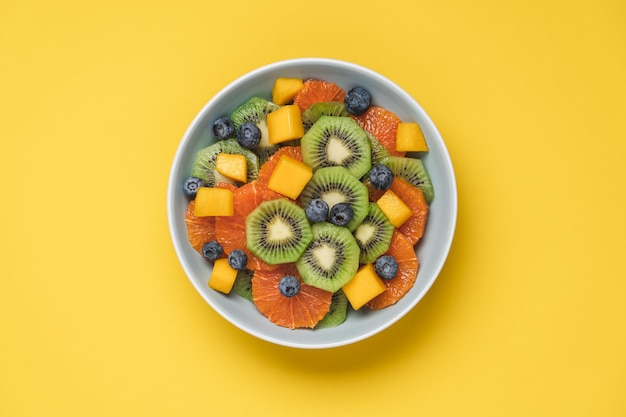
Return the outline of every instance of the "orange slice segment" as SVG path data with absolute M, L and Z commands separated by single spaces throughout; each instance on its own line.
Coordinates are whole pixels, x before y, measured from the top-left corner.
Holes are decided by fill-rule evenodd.
M 335 83 L 322 80 L 310 79 L 305 81 L 303 86 L 294 97 L 293 102 L 299 106 L 302 112 L 303 112 L 311 105 L 318 102 L 323 102 L 338 101 L 343 102 L 345 98 L 345 90 L 340 87 Z
M 406 152 L 401 152 L 396 150 L 396 142 L 397 128 L 401 120 L 395 113 L 381 107 L 371 106 L 365 113 L 359 116 L 352 116 L 360 127 L 374 135 L 378 140 L 392 155 L 399 156 L 405 156 Z
M 411 242 L 413 246 L 423 237 L 428 217 L 429 208 L 422 190 L 405 180 L 396 176 L 391 184 L 390 189 L 401 198 L 404 203 L 409 207 L 412 213 L 411 217 L 398 228 Z M 384 192 L 373 187 L 369 179 L 364 182 L 368 188 L 370 199 L 375 202 Z
M 398 263 L 399 268 L 396 277 L 390 280 L 382 279 L 387 289 L 366 304 L 369 308 L 377 310 L 387 307 L 394 304 L 399 300 L 413 287 L 417 277 L 418 260 L 415 253 L 414 248 L 409 239 L 400 232 L 396 230 L 392 237 L 390 248 L 386 254 L 393 256 Z
M 205 243 L 216 239 L 215 221 L 215 217 L 195 217 L 194 212 L 195 200 L 190 200 L 185 216 L 185 220 L 188 239 L 191 245 L 197 252 L 202 253 L 202 248 Z
M 293 264 L 285 264 L 272 271 L 256 271 L 252 278 L 252 287 L 253 301 L 259 310 L 263 314 L 274 324 L 291 329 L 300 328 L 313 328 L 329 312 L 332 298 L 332 293 L 306 284 L 302 282 Z M 289 297 L 282 295 L 279 289 L 280 280 L 286 275 L 294 275 L 300 282 L 300 290 L 296 295 Z

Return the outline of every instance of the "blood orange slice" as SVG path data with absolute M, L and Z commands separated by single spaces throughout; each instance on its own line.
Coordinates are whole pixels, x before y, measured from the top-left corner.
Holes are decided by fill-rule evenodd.
M 328 81 L 311 79 L 305 81 L 303 86 L 294 97 L 294 103 L 298 105 L 303 113 L 310 105 L 319 102 L 327 102 L 336 101 L 343 102 L 345 98 L 345 90 L 340 87 L 336 84 Z
M 387 289 L 366 304 L 369 308 L 377 310 L 387 307 L 394 304 L 399 300 L 413 287 L 417 276 L 418 260 L 415 253 L 414 248 L 409 239 L 400 232 L 396 230 L 392 237 L 390 247 L 386 254 L 393 256 L 399 266 L 397 275 L 391 280 L 382 279 Z
M 215 221 L 215 217 L 198 217 L 194 216 L 194 212 L 195 200 L 190 200 L 185 216 L 185 220 L 188 239 L 193 248 L 200 253 L 202 253 L 202 248 L 205 243 L 216 239 Z
M 429 208 L 422 190 L 402 178 L 396 176 L 391 184 L 390 189 L 401 198 L 404 203 L 411 209 L 412 213 L 410 218 L 398 228 L 411 242 L 413 246 L 421 239 L 424 233 L 428 217 Z M 384 192 L 376 189 L 372 186 L 368 178 L 365 182 L 368 188 L 371 201 L 377 201 Z
M 284 264 L 272 271 L 256 271 L 252 278 L 252 289 L 253 301 L 259 310 L 263 314 L 274 324 L 292 329 L 299 328 L 313 328 L 329 312 L 332 298 L 332 293 L 306 284 L 302 282 L 293 264 Z M 300 282 L 300 290 L 295 296 L 287 297 L 280 293 L 279 284 L 282 278 L 287 275 L 292 275 Z
M 406 152 L 400 152 L 396 150 L 396 141 L 397 127 L 401 120 L 395 113 L 381 107 L 371 106 L 365 113 L 359 116 L 352 116 L 360 127 L 374 135 L 390 154 L 397 156 L 405 156 Z
M 194 214 L 195 200 L 190 200 L 185 216 L 188 239 L 193 248 L 200 253 L 202 253 L 202 248 L 205 243 L 216 239 L 215 217 L 209 216 L 196 217 Z M 237 188 L 235 185 L 228 183 L 218 183 L 215 188 L 225 188 L 233 191 Z

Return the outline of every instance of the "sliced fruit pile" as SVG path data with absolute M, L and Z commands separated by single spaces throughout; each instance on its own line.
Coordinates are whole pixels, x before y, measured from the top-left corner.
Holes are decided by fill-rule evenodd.
M 280 78 L 275 81 L 270 98 L 252 97 L 229 114 L 215 120 L 212 128 L 216 141 L 198 152 L 190 175 L 182 186 L 189 201 L 185 217 L 189 242 L 194 249 L 213 265 L 207 286 L 222 293 L 238 295 L 252 302 L 260 312 L 276 325 L 289 328 L 329 328 L 343 323 L 350 311 L 383 309 L 396 303 L 415 285 L 418 266 L 415 247 L 423 237 L 434 192 L 429 176 L 419 156 L 429 148 L 418 124 L 413 121 L 403 121 L 391 111 L 375 105 L 369 92 L 359 85 L 348 91 L 328 80 Z

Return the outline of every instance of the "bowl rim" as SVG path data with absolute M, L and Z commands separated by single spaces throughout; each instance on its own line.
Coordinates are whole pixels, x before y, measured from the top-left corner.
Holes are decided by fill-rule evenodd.
M 344 346 L 364 340 L 388 328 L 401 319 L 418 304 L 434 284 L 448 258 L 456 230 L 458 211 L 458 192 L 454 167 L 447 147 L 437 127 L 418 101 L 396 83 L 383 75 L 371 69 L 349 61 L 330 58 L 314 57 L 302 57 L 282 60 L 260 66 L 236 78 L 218 91 L 202 106 L 184 132 L 176 149 L 170 169 L 166 197 L 166 204 L 168 228 L 173 246 L 179 262 L 189 280 L 200 295 L 220 316 L 239 329 L 262 340 L 287 347 L 306 349 L 323 349 Z M 432 277 L 422 291 L 416 295 L 408 305 L 382 324 L 354 336 L 332 342 L 310 344 L 286 340 L 266 334 L 235 320 L 224 312 L 212 300 L 205 296 L 203 290 L 192 278 L 193 273 L 190 267 L 183 260 L 183 242 L 176 239 L 175 226 L 177 220 L 174 216 L 174 198 L 176 183 L 176 173 L 181 163 L 183 153 L 204 118 L 204 114 L 210 110 L 214 104 L 230 94 L 234 88 L 267 72 L 274 72 L 282 68 L 302 67 L 319 66 L 340 67 L 344 70 L 359 72 L 394 89 L 394 93 L 400 95 L 425 116 L 431 132 L 442 145 L 439 151 L 446 163 L 444 168 L 450 179 L 449 183 L 451 200 L 447 206 L 449 214 L 446 237 L 441 250 L 440 260 L 433 270 Z

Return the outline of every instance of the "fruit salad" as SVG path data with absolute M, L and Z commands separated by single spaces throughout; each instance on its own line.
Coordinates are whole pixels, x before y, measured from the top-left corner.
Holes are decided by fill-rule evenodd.
M 423 237 L 434 189 L 420 156 L 429 151 L 418 122 L 400 119 L 396 114 L 379 106 L 366 88 L 359 86 L 347 90 L 329 80 L 288 78 L 277 78 L 268 98 L 252 97 L 229 114 L 222 115 L 212 122 L 215 142 L 197 152 L 191 172 L 182 185 L 188 204 L 185 219 L 189 244 L 213 266 L 206 285 L 217 292 L 245 298 L 274 324 L 291 329 L 302 328 L 321 329 L 341 325 L 349 315 L 364 309 L 379 310 L 397 303 L 415 284 L 419 262 L 414 248 Z

